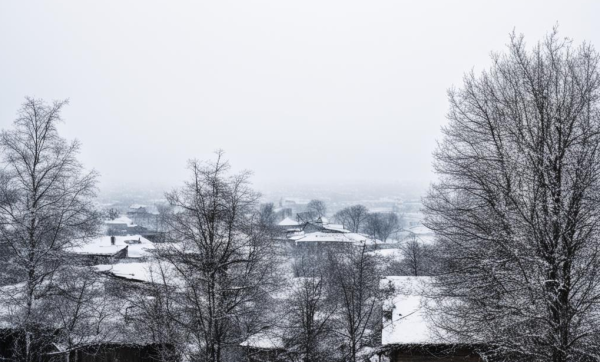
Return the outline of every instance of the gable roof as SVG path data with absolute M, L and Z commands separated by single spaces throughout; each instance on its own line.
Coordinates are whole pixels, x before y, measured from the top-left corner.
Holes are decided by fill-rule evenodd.
M 287 217 L 278 223 L 279 226 L 297 226 L 301 225 L 300 223 L 288 217 Z

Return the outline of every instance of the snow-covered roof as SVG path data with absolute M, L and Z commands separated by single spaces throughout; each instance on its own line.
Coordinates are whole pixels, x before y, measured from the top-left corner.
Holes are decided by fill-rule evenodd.
M 367 236 L 361 234 L 348 232 L 346 233 L 336 233 L 316 232 L 311 233 L 307 233 L 302 237 L 296 239 L 296 243 L 303 242 L 330 242 L 353 243 L 360 243 L 373 244 L 378 242 L 378 241 Z
M 125 224 L 129 226 L 135 226 L 130 218 L 126 216 L 121 216 L 113 220 L 104 221 L 106 222 L 104 223 L 108 225 L 115 224 Z
M 322 216 L 318 218 L 316 222 L 318 223 L 327 224 L 329 223 L 329 222 L 328 218 L 327 218 L 323 216 Z
M 166 263 L 160 263 L 155 260 L 144 262 L 124 262 L 113 264 L 106 264 L 93 266 L 94 270 L 117 277 L 127 279 L 134 281 L 149 283 L 156 283 L 160 284 L 165 283 L 174 287 L 180 287 L 184 285 L 181 275 L 175 269 L 172 264 Z
M 386 249 L 381 249 L 373 250 L 368 253 L 375 256 L 379 256 L 388 258 L 392 258 L 397 260 L 401 260 L 403 258 L 402 254 L 402 250 L 398 248 L 390 248 Z
M 281 226 L 297 226 L 301 224 L 296 221 L 291 219 L 292 218 L 286 217 L 286 218 L 279 222 L 278 225 Z
M 450 343 L 450 341 L 442 337 L 443 333 L 436 328 L 425 307 L 429 294 L 427 289 L 431 287 L 432 277 L 389 276 L 381 280 L 381 287 L 384 288 L 391 285 L 394 289 L 394 294 L 383 304 L 384 311 L 391 311 L 391 320 L 386 320 L 384 315 L 382 335 L 382 345 L 397 344 L 427 344 Z
M 140 258 L 149 256 L 151 252 L 154 248 L 154 244 L 149 240 L 139 235 L 132 235 L 130 236 L 115 236 L 115 245 L 111 245 L 111 236 L 104 236 L 91 240 L 90 242 L 75 246 L 68 249 L 69 252 L 80 254 L 101 255 L 113 255 L 128 246 L 128 257 L 133 258 Z
M 300 230 L 301 231 L 295 231 L 286 235 L 287 239 L 292 240 L 297 240 L 302 238 L 306 235 L 305 234 L 304 232 Z
M 321 227 L 328 230 L 344 233 L 350 233 L 350 231 L 345 229 L 344 229 L 343 225 L 339 224 L 323 224 Z
M 419 226 L 415 226 L 408 229 L 408 231 L 414 234 L 420 235 L 427 234 L 434 234 L 434 232 L 430 229 L 423 225 L 417 225 Z
M 239 345 L 246 347 L 261 349 L 282 349 L 285 345 L 282 337 L 284 333 L 280 330 L 276 329 L 266 329 L 250 336 L 244 341 Z
M 122 263 L 102 265 L 97 265 L 93 267 L 95 270 L 123 278 L 133 280 L 145 282 L 151 282 L 157 279 L 156 278 L 152 270 L 151 264 L 146 262 L 137 262 L 135 263 Z
M 140 204 L 133 204 L 128 208 L 133 209 L 147 208 L 146 207 L 146 205 Z

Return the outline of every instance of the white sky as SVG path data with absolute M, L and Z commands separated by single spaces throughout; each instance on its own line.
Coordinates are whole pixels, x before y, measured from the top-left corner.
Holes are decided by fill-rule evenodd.
M 82 161 L 102 173 L 102 185 L 111 187 L 123 183 L 173 185 L 186 177 L 186 160 L 191 158 L 208 159 L 217 147 L 225 150 L 234 167 L 254 170 L 256 182 L 334 182 L 353 181 L 376 182 L 402 180 L 428 182 L 431 178 L 431 155 L 447 110 L 446 91 L 452 85 L 459 85 L 464 72 L 489 66 L 489 52 L 502 50 L 513 27 L 526 35 L 531 45 L 559 22 L 561 34 L 579 41 L 588 40 L 600 48 L 600 1 L 403 1 L 353 0 L 189 1 L 0 1 L 0 128 L 9 128 L 25 95 L 51 100 L 69 98 L 71 103 L 63 114 L 66 122 L 61 129 L 63 135 L 83 142 Z

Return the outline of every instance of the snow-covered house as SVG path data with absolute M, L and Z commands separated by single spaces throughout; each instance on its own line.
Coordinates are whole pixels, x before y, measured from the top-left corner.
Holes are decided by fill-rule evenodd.
M 146 234 L 148 230 L 146 227 L 142 226 L 135 222 L 128 216 L 121 216 L 117 218 L 112 220 L 108 220 L 104 222 L 105 227 L 107 235 L 121 235 Z
M 436 326 L 431 314 L 431 302 L 430 298 L 432 277 L 393 276 L 389 276 L 381 280 L 381 288 L 388 288 L 393 291 L 383 305 L 383 314 L 380 355 L 388 357 L 391 362 L 415 361 L 424 362 L 449 361 L 460 362 L 478 362 L 483 360 L 476 353 L 476 346 L 457 342 L 452 337 Z
M 75 256 L 83 265 L 113 264 L 124 259 L 133 260 L 145 260 L 151 253 L 154 248 L 154 244 L 150 241 L 140 235 L 132 235 L 130 236 L 103 236 L 68 248 L 67 251 Z
M 148 213 L 146 205 L 134 204 L 130 206 L 127 212 L 127 214 L 132 216 L 139 215 L 147 214 Z
M 130 218 L 126 216 L 121 216 L 117 218 L 112 220 L 108 220 L 104 222 L 105 226 L 110 230 L 114 231 L 114 233 L 124 233 L 128 232 L 129 229 L 134 227 L 136 226 Z
M 96 271 L 109 276 L 129 281 L 145 283 L 163 283 L 161 271 L 153 262 L 133 262 L 129 263 L 107 264 L 93 266 Z
M 365 245 L 376 245 L 379 241 L 362 234 L 347 232 L 336 233 L 319 231 L 317 232 L 306 233 L 294 239 L 297 247 L 322 247 L 326 246 L 347 247 Z
M 302 224 L 302 230 L 306 233 L 318 232 L 329 233 L 350 233 L 349 230 L 344 229 L 343 225 L 339 224 L 333 224 L 329 223 L 328 219 L 324 217 L 319 217 L 316 221 L 312 222 L 306 222 Z
M 281 356 L 285 355 L 285 344 L 283 336 L 284 332 L 279 328 L 265 328 L 259 332 L 251 335 L 239 345 L 245 350 L 246 358 L 250 361 L 278 361 L 282 360 Z
M 302 225 L 302 224 L 288 217 L 286 217 L 281 221 L 277 224 L 280 229 L 287 230 L 293 230 L 300 229 Z

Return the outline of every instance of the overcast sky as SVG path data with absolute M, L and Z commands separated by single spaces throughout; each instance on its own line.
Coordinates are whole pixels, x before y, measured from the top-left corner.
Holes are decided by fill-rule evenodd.
M 525 34 L 531 45 L 559 22 L 561 35 L 600 46 L 600 1 L 404 1 L 352 0 L 252 1 L 0 1 L 0 128 L 9 128 L 25 95 L 49 100 L 70 98 L 61 132 L 65 137 L 79 139 L 83 144 L 81 158 L 87 167 L 100 171 L 104 188 L 121 184 L 174 185 L 186 177 L 186 160 L 191 158 L 208 159 L 216 148 L 224 149 L 235 168 L 253 169 L 256 183 L 333 182 L 356 181 L 370 182 L 413 181 L 426 183 L 432 179 L 431 156 L 447 111 L 446 89 L 460 83 L 464 72 L 489 66 L 489 52 L 503 50 L 512 29 Z

